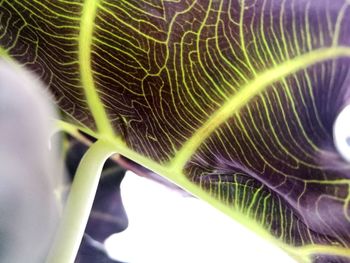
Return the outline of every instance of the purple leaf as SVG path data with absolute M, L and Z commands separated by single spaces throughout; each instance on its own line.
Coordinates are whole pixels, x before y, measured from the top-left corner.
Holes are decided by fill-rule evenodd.
M 82 127 L 95 137 L 107 137 L 112 141 L 118 139 L 121 145 L 139 156 L 148 158 L 143 164 L 153 162 L 167 167 L 183 157 L 185 161 L 185 169 L 178 165 L 171 176 L 197 184 L 233 211 L 249 217 L 290 248 L 289 252 L 296 256 L 309 247 L 336 250 L 342 255 L 350 251 L 350 167 L 334 146 L 333 125 L 338 114 L 350 101 L 349 81 L 350 47 L 350 7 L 346 0 L 299 0 L 285 1 L 277 0 L 161 1 L 105 1 L 81 3 L 77 1 L 53 3 L 49 1 L 7 1 L 0 3 L 0 45 L 6 53 L 39 75 L 54 94 L 58 104 L 66 115 L 66 120 Z M 304 252 L 311 258 L 316 252 Z M 109 125 L 115 134 L 111 135 Z M 192 150 L 185 150 L 188 144 Z

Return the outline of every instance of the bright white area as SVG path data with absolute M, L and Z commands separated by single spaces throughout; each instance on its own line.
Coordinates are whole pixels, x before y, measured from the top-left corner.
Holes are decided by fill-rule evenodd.
M 129 226 L 124 232 L 111 236 L 106 242 L 106 247 L 112 257 L 121 261 L 132 263 L 224 263 L 240 262 L 249 263 L 253 262 L 266 263 L 296 263 L 288 255 L 273 245 L 260 238 L 242 226 L 202 201 L 191 197 L 186 197 L 157 183 L 128 172 L 123 181 L 121 188 L 123 201 L 129 220 Z
M 334 124 L 333 131 L 333 135 L 335 144 L 338 151 L 342 156 L 343 158 L 349 162 L 350 162 L 350 120 L 349 122 L 350 116 L 350 105 L 347 105 L 339 114 Z

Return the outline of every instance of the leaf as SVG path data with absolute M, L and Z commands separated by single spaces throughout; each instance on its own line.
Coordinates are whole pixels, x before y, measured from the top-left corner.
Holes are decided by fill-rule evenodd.
M 1 52 L 19 61 L 43 79 L 56 97 L 57 103 L 66 114 L 66 119 L 94 137 L 109 140 L 121 154 L 166 177 L 214 205 L 253 230 L 279 245 L 300 261 L 307 262 L 323 255 L 335 256 L 333 262 L 342 262 L 335 257 L 350 257 L 350 167 L 335 150 L 332 131 L 336 116 L 349 101 L 350 11 L 349 2 L 344 0 L 277 0 L 147 1 L 125 0 L 121 1 L 93 0 L 66 2 L 68 1 L 0 1 Z

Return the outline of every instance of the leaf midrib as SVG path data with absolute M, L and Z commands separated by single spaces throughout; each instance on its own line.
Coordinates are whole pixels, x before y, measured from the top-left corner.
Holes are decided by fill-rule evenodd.
M 82 86 L 86 96 L 87 104 L 94 119 L 99 134 L 110 137 L 114 136 L 113 128 L 109 120 L 101 99 L 98 94 L 93 77 L 92 63 L 91 58 L 93 40 L 94 26 L 95 20 L 99 2 L 98 0 L 86 0 L 84 3 L 82 13 L 80 25 L 79 40 L 79 63 Z

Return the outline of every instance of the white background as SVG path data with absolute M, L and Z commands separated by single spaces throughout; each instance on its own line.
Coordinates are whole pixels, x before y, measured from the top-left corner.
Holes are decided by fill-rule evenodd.
M 111 236 L 106 242 L 106 246 L 111 256 L 116 259 L 130 263 L 227 263 L 238 262 L 248 263 L 252 262 L 267 263 L 295 263 L 295 261 L 282 251 L 253 233 L 215 209 L 200 200 L 190 197 L 186 197 L 178 192 L 169 189 L 162 185 L 128 172 L 123 181 L 121 188 L 123 201 L 129 220 L 129 226 L 124 232 Z

